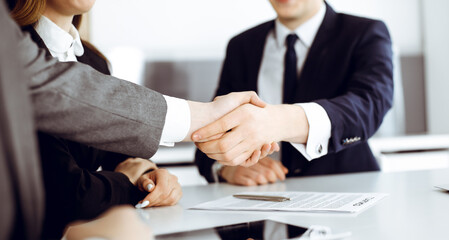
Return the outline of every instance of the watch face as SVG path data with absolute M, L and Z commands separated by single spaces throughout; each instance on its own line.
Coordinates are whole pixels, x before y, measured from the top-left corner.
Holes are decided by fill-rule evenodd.
M 268 220 L 261 220 L 263 221 L 248 222 L 211 228 L 192 231 L 169 234 L 159 235 L 156 236 L 156 240 L 169 239 L 175 240 L 180 239 L 192 239 L 229 240 L 247 240 L 249 239 L 256 240 L 287 239 L 300 237 L 307 229 L 302 227 L 287 224 Z

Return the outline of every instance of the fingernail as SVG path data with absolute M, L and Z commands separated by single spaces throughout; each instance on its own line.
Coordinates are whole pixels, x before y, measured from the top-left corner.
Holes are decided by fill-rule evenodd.
M 139 209 L 142 208 L 140 203 L 139 203 L 135 205 L 135 208 Z
M 147 201 L 142 202 L 140 208 L 143 208 L 149 205 L 150 204 L 149 201 L 145 200 Z
M 151 191 L 152 187 L 153 189 L 153 184 L 148 184 L 146 187 L 148 191 Z
M 194 136 L 193 134 L 192 140 L 197 141 L 201 139 L 201 136 L 196 134 Z

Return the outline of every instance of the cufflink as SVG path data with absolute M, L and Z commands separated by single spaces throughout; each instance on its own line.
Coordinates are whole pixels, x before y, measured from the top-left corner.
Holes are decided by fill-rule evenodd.
M 362 139 L 359 137 L 354 137 L 352 138 L 347 138 L 342 140 L 342 144 L 344 145 L 348 145 L 359 141 Z
M 316 153 L 321 154 L 323 149 L 322 145 L 320 144 L 318 144 L 316 148 Z

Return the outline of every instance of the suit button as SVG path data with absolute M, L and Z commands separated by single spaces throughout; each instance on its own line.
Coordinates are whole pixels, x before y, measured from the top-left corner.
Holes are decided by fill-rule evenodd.
M 295 169 L 294 172 L 294 174 L 298 174 L 303 170 L 299 169 Z
M 317 144 L 316 151 L 319 155 L 320 154 L 322 153 L 323 148 L 321 144 L 319 144 L 318 146 Z

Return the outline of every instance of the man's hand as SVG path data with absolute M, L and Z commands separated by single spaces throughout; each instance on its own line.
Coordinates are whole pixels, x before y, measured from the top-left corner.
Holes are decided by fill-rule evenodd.
M 216 97 L 213 102 L 209 103 L 188 102 L 189 104 L 191 115 L 191 126 L 186 138 L 184 141 L 189 141 L 195 138 L 193 141 L 197 141 L 201 140 L 201 136 L 192 136 L 192 132 L 217 120 L 241 105 L 247 104 L 251 104 L 256 107 L 264 108 L 267 104 L 261 100 L 256 93 L 252 91 L 246 92 L 236 92 L 221 96 Z M 248 157 L 248 161 L 255 162 L 273 152 L 279 150 L 277 143 L 266 142 L 258 148 L 254 150 Z M 219 138 L 226 132 L 220 132 L 213 136 L 209 140 Z
M 200 128 L 205 126 L 217 120 L 233 110 L 238 107 L 245 104 L 252 104 L 255 106 L 263 108 L 267 104 L 261 100 L 255 92 L 249 91 L 247 92 L 237 92 L 228 94 L 223 96 L 219 96 L 215 98 L 213 102 L 207 103 L 196 102 L 192 101 L 188 101 L 190 109 L 191 121 L 191 126 L 189 132 L 184 140 L 185 141 L 191 141 L 192 133 Z
M 258 159 L 251 157 L 253 153 L 262 149 L 264 144 L 269 143 L 283 141 L 289 141 L 297 143 L 305 143 L 307 139 L 309 127 L 306 116 L 302 107 L 294 105 L 268 105 L 264 108 L 260 108 L 250 104 L 245 104 L 226 115 L 220 119 L 193 133 L 193 139 L 196 143 L 197 147 L 209 157 L 218 161 L 224 165 L 237 166 L 235 165 L 250 166 L 257 163 Z
M 150 192 L 147 196 L 136 205 L 137 208 L 151 207 L 156 206 L 169 206 L 174 205 L 181 199 L 182 195 L 182 190 L 180 185 L 176 176 L 171 174 L 165 169 L 157 169 L 152 171 L 141 176 L 137 181 L 137 185 L 140 190 L 144 192 Z
M 95 220 L 88 222 L 78 222 L 70 224 L 66 231 L 65 235 L 67 240 L 73 240 L 96 239 L 99 237 L 102 239 L 111 239 L 109 240 L 118 239 L 143 240 L 151 240 L 153 235 L 151 230 L 147 224 L 139 217 L 135 209 L 128 206 L 122 206 L 120 207 L 116 207 L 103 214 Z
M 119 164 L 118 164 L 114 171 L 116 172 L 120 172 L 124 174 L 129 178 L 130 182 L 136 185 L 136 183 L 139 177 L 141 177 L 143 173 L 150 169 L 154 169 L 158 167 L 152 162 L 146 159 L 138 158 L 129 158 Z
M 262 185 L 275 182 L 279 180 L 281 181 L 285 180 L 286 174 L 288 173 L 288 169 L 280 162 L 273 159 L 269 157 L 266 157 L 259 160 L 259 162 L 250 167 L 234 166 L 224 166 L 220 173 L 221 177 L 225 179 L 229 183 L 239 185 L 247 186 Z

